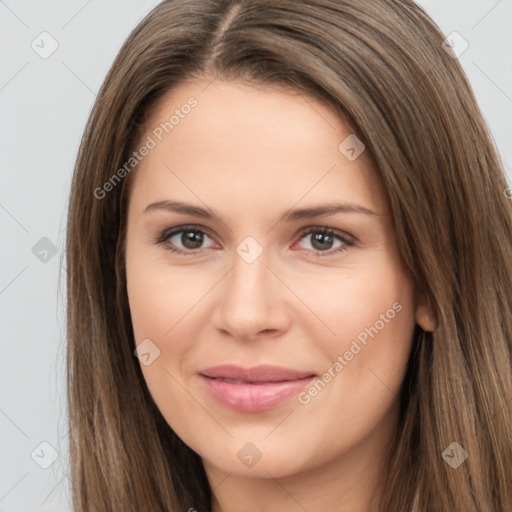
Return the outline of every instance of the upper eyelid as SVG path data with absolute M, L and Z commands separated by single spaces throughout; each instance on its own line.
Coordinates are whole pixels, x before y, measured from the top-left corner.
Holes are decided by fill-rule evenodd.
M 215 237 L 211 235 L 209 229 L 203 226 L 197 225 L 184 225 L 182 226 L 177 226 L 173 228 L 164 229 L 159 237 L 160 238 L 168 238 L 177 234 L 187 231 L 198 231 L 203 233 L 210 237 L 211 239 L 215 239 Z

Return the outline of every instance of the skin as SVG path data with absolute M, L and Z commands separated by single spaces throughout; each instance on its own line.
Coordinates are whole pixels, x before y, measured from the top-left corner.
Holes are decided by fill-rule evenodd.
M 147 135 L 193 95 L 199 104 L 144 157 L 131 179 L 126 247 L 127 287 L 136 345 L 149 338 L 161 353 L 149 366 L 141 365 L 149 391 L 166 420 L 185 443 L 201 456 L 213 493 L 212 512 L 301 511 L 305 510 L 370 511 L 370 493 L 378 491 L 387 449 L 396 429 L 399 402 L 397 394 L 404 378 L 415 322 L 428 329 L 425 303 L 415 297 L 413 285 L 398 252 L 387 198 L 365 152 L 350 162 L 337 147 L 352 132 L 326 104 L 285 87 L 259 87 L 217 79 L 212 82 L 187 82 L 165 94 L 147 125 Z M 206 367 L 228 363 L 248 366 L 272 364 L 323 375 L 366 327 L 372 326 L 397 302 L 402 308 L 308 404 L 300 404 L 296 396 L 274 409 L 257 413 L 233 411 L 214 401 L 196 373 Z M 281 220 L 288 210 L 330 203 L 352 203 L 372 210 L 376 214 L 344 213 L 293 221 Z M 219 217 L 207 219 L 161 209 L 144 212 L 149 204 L 167 200 L 180 201 L 212 210 Z M 339 253 L 332 252 L 345 244 L 335 237 L 325 246 L 314 245 L 314 232 L 302 234 L 303 228 L 327 226 L 356 242 Z M 154 242 L 167 229 L 192 224 L 206 233 L 197 250 L 180 233 L 163 243 Z M 264 251 L 249 264 L 235 250 L 250 235 Z M 250 441 L 261 453 L 260 461 L 248 468 L 236 455 Z M 184 257 L 165 248 L 171 246 L 193 254 Z

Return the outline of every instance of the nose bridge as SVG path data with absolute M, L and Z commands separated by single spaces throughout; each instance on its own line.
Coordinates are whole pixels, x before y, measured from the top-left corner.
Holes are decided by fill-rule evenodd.
M 217 327 L 239 338 L 249 338 L 261 331 L 280 329 L 284 326 L 283 321 L 284 317 L 278 306 L 279 300 L 278 296 L 279 292 L 275 276 L 267 267 L 271 265 L 269 253 L 254 240 L 245 240 L 237 246 L 233 259 L 231 271 L 226 275 L 220 298 L 214 318 Z
M 269 252 L 264 250 L 262 245 L 261 245 L 253 239 L 246 239 L 237 246 L 235 254 L 233 258 L 233 266 L 228 279 L 228 288 L 227 293 L 235 298 L 237 302 L 242 304 L 245 302 L 253 303 L 255 301 L 262 302 L 268 300 L 268 289 L 271 285 L 269 282 L 271 273 L 267 267 L 269 264 Z

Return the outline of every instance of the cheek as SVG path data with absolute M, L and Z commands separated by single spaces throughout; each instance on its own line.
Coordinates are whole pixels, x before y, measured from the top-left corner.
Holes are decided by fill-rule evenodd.
M 336 393 L 340 400 L 354 407 L 360 407 L 383 399 L 382 394 L 398 391 L 403 380 L 409 355 L 415 324 L 415 307 L 412 281 L 396 259 L 384 254 L 381 259 L 375 259 L 373 264 L 364 271 L 334 274 L 335 278 L 316 284 L 317 288 L 305 292 L 310 299 L 311 310 L 320 312 L 321 321 L 332 331 L 331 336 L 324 327 L 322 336 L 314 335 L 316 347 L 311 347 L 325 364 L 321 371 L 334 373 L 336 382 L 327 386 L 330 390 L 327 394 Z M 322 285 L 323 292 L 318 292 L 318 285 Z M 330 377 L 324 374 L 326 381 Z
M 156 261 L 153 255 L 145 254 L 143 250 L 130 252 L 128 247 L 126 263 L 128 298 L 134 336 L 136 345 L 143 343 L 142 347 L 148 347 L 152 355 L 157 354 L 152 363 L 146 366 L 141 358 L 141 368 L 149 390 L 160 410 L 164 413 L 177 407 L 187 411 L 187 395 L 183 392 L 184 378 L 184 369 L 189 368 L 191 355 L 198 339 L 198 326 L 203 325 L 208 318 L 202 318 L 200 322 L 195 321 L 200 313 L 201 299 L 213 285 L 207 278 L 197 278 L 197 272 L 190 267 L 171 269 L 165 258 L 159 257 Z
M 393 332 L 397 342 L 404 339 L 414 326 L 414 299 L 411 281 L 401 269 L 396 269 L 391 265 L 376 266 L 375 268 L 357 272 L 339 272 L 337 276 L 335 270 L 328 279 L 307 285 L 302 284 L 302 294 L 308 298 L 307 304 L 331 332 L 333 336 L 322 336 L 328 343 L 332 342 L 336 349 L 343 348 L 344 343 L 349 342 L 358 336 L 364 342 L 366 329 L 375 326 L 384 339 Z
M 202 429 L 201 423 L 204 419 L 199 408 L 195 409 L 196 403 L 192 401 L 187 390 L 188 383 L 183 380 L 182 368 L 186 365 L 195 336 L 193 332 L 187 332 L 187 320 L 192 313 L 191 309 L 200 296 L 182 283 L 175 273 L 171 283 L 169 270 L 160 265 L 151 266 L 138 264 L 132 259 L 133 267 L 127 259 L 127 285 L 135 344 L 145 348 L 143 353 L 149 351 L 151 359 L 147 365 L 141 357 L 141 370 L 149 392 L 158 408 L 169 425 L 179 433 L 181 438 L 191 446 L 195 446 L 194 439 L 186 433 Z M 188 410 L 191 414 L 182 414 Z
M 184 271 L 170 271 L 168 263 L 161 261 L 152 261 L 150 257 L 143 260 L 135 254 L 133 258 L 127 257 L 127 288 L 133 328 L 136 342 L 140 342 L 144 338 L 155 338 L 163 341 L 171 337 L 174 326 L 183 320 L 186 320 L 185 315 L 192 313 L 192 309 L 207 289 L 205 282 L 194 278 L 193 272 Z
M 163 282 L 153 279 L 151 272 L 137 271 L 131 272 L 127 271 L 128 276 L 127 281 L 128 296 L 134 334 L 136 344 L 138 344 L 144 339 L 160 339 L 163 335 L 171 326 L 170 324 L 171 318 L 166 319 L 164 310 L 172 307 L 165 298 L 165 287 Z
M 336 336 L 322 335 L 311 348 L 317 356 L 317 360 L 324 362 L 319 379 L 299 397 L 305 414 L 314 419 L 309 423 L 325 426 L 325 440 L 319 441 L 323 448 L 321 452 L 341 452 L 379 427 L 397 406 L 398 393 L 402 385 L 407 365 L 415 323 L 412 283 L 403 271 L 391 263 L 351 278 L 332 283 L 336 292 L 317 300 L 317 307 L 323 306 L 325 322 L 335 331 Z

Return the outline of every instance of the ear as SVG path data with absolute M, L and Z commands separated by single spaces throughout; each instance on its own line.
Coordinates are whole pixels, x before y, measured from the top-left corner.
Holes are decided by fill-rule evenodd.
M 425 293 L 420 293 L 418 299 L 415 317 L 417 323 L 423 330 L 431 332 L 435 330 L 437 326 L 437 320 L 434 314 L 433 308 L 431 306 L 430 302 Z

